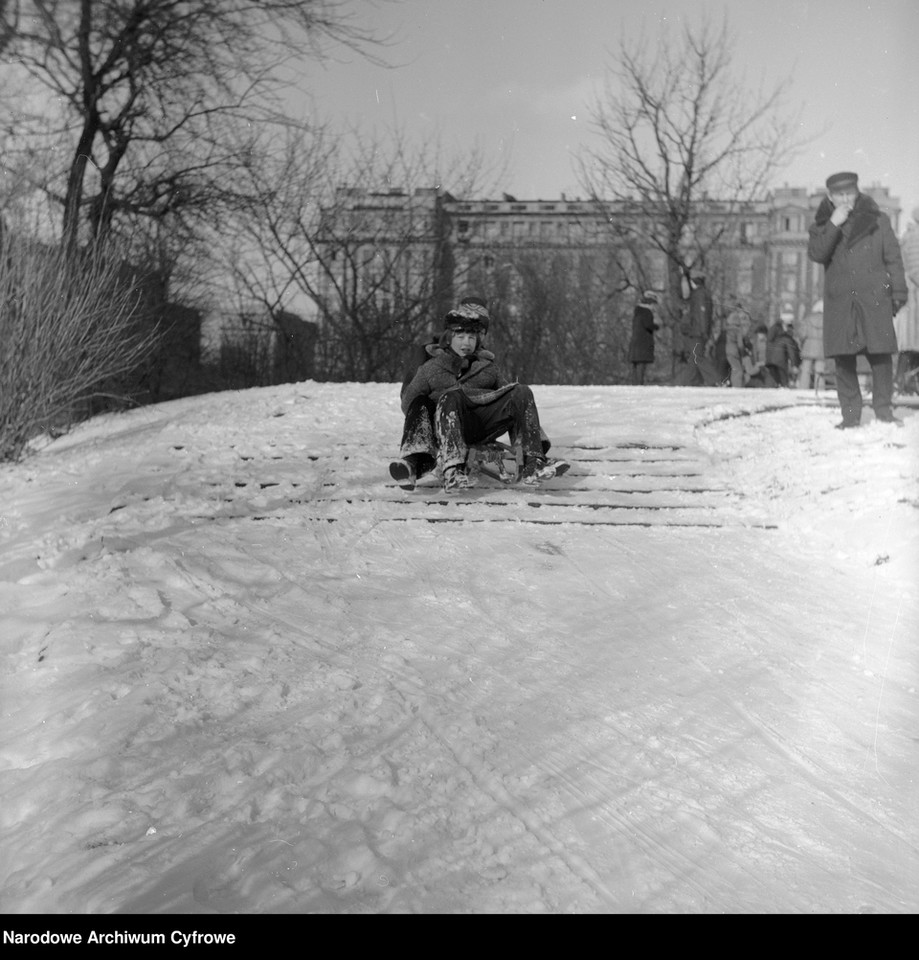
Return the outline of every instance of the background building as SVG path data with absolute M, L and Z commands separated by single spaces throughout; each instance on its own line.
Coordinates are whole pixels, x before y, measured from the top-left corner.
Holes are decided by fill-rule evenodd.
M 351 186 L 341 190 L 323 214 L 318 248 L 317 309 L 320 336 L 334 337 L 340 352 L 360 340 L 374 363 L 339 365 L 361 379 L 399 378 L 398 363 L 405 343 L 439 330 L 444 312 L 463 295 L 474 293 L 487 297 L 492 315 L 490 345 L 506 358 L 511 373 L 528 382 L 621 383 L 625 373 L 633 307 L 642 289 L 668 290 L 668 259 L 654 240 L 655 220 L 639 208 L 563 196 L 556 200 L 520 200 L 506 193 L 499 199 L 467 200 L 435 188 L 379 193 Z M 679 245 L 694 273 L 704 272 L 716 315 L 725 315 L 739 298 L 757 323 L 771 323 L 788 303 L 800 319 L 822 295 L 823 268 L 807 258 L 808 229 L 824 194 L 785 185 L 756 202 L 729 203 L 706 197 L 698 202 Z M 664 325 L 657 335 L 652 380 L 665 381 L 672 373 L 672 334 L 687 304 L 665 299 Z M 865 187 L 898 230 L 900 206 L 884 186 Z M 689 295 L 687 275 L 682 298 Z
M 716 309 L 725 309 L 733 297 L 740 297 L 755 316 L 770 320 L 782 304 L 791 303 L 800 318 L 822 297 L 822 267 L 807 258 L 808 231 L 824 193 L 809 193 L 805 188 L 783 186 L 756 203 L 730 205 L 714 200 L 702 200 L 697 216 L 699 228 L 721 235 L 703 268 L 714 296 Z M 608 221 L 618 213 L 589 201 L 566 199 L 521 201 L 507 195 L 501 200 L 467 201 L 445 200 L 443 209 L 450 222 L 446 232 L 457 276 L 466 278 L 478 268 L 490 269 L 511 251 L 564 249 L 586 253 L 603 247 L 622 246 L 621 233 Z M 642 241 L 638 230 L 639 251 L 648 260 L 646 284 L 661 290 L 666 288 L 664 256 Z M 900 201 L 890 196 L 888 188 L 876 184 L 863 189 L 890 218 L 895 233 L 899 233 Z M 619 209 L 618 216 L 627 218 L 628 210 Z

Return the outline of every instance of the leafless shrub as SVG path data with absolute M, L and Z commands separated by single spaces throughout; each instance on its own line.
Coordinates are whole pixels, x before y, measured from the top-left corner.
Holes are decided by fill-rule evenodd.
M 139 326 L 139 282 L 109 251 L 101 248 L 67 254 L 61 247 L 50 247 L 14 236 L 6 229 L 0 237 L 0 462 L 19 461 L 29 451 L 29 442 L 43 430 L 65 431 L 89 412 L 91 403 L 109 392 L 118 378 L 139 366 L 154 346 L 154 336 Z

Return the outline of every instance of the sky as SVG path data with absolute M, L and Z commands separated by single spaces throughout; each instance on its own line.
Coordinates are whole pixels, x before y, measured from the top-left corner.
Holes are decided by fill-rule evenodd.
M 919 4 L 910 0 L 733 0 L 727 4 L 687 0 L 361 0 L 348 5 L 357 23 L 387 40 L 377 52 L 391 66 L 378 66 L 339 48 L 332 62 L 308 66 L 304 85 L 325 117 L 381 132 L 397 126 L 416 138 L 438 137 L 462 150 L 475 142 L 495 164 L 506 163 L 507 175 L 500 188 L 523 199 L 549 199 L 582 193 L 571 160 L 585 144 L 596 142 L 590 119 L 592 106 L 622 38 L 629 44 L 643 36 L 652 44 L 661 29 L 679 30 L 708 14 L 719 21 L 725 8 L 736 42 L 733 67 L 750 89 L 769 88 L 789 77 L 788 113 L 801 116 L 801 134 L 813 141 L 780 175 L 779 182 L 818 190 L 832 171 L 854 168 L 864 184 L 881 183 L 900 199 L 905 218 L 919 203 L 919 57 L 915 56 L 919 27 Z
M 916 814 L 919 593 L 919 405 L 915 396 L 897 399 L 903 427 L 877 423 L 867 408 L 860 431 L 838 431 L 836 398 L 808 391 L 608 386 L 536 386 L 541 425 L 572 469 L 535 490 L 486 480 L 465 496 L 446 498 L 432 476 L 411 493 L 397 488 L 386 469 L 402 430 L 397 385 L 304 382 L 188 398 L 94 418 L 53 441 L 41 437 L 29 461 L 0 465 L 0 908 L 5 929 L 74 930 L 81 920 L 130 933 L 151 914 L 179 930 L 232 930 L 256 916 L 257 949 L 285 928 L 302 933 L 301 914 L 915 914 L 919 909 L 919 818 Z

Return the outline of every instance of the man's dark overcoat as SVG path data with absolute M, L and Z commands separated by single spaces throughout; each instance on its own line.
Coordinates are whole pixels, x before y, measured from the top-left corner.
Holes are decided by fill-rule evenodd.
M 654 331 L 658 329 L 654 314 L 650 309 L 642 305 L 637 305 L 634 310 L 632 326 L 632 332 L 629 350 L 629 361 L 633 363 L 652 363 L 654 359 Z
M 893 300 L 906 301 L 907 291 L 900 247 L 889 220 L 870 196 L 859 194 L 850 217 L 839 228 L 829 220 L 834 208 L 828 198 L 824 198 L 809 231 L 808 254 L 811 260 L 824 265 L 824 356 L 831 357 L 861 353 L 890 354 L 898 351 L 893 323 Z

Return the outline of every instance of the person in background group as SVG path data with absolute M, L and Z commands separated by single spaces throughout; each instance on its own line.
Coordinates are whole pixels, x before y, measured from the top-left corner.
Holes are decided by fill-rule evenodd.
M 815 303 L 810 313 L 804 317 L 800 326 L 800 349 L 801 359 L 798 378 L 798 389 L 818 389 L 825 375 L 826 366 L 823 351 L 823 303 L 821 299 Z
M 675 385 L 684 386 L 695 386 L 704 384 L 705 380 L 699 368 L 700 362 L 704 359 L 706 345 L 711 336 L 713 316 L 713 304 L 712 297 L 706 286 L 706 277 L 700 273 L 692 276 L 690 280 L 690 293 L 688 307 L 688 318 L 681 326 L 681 346 L 679 358 L 683 366 L 674 380 Z
M 744 386 L 748 388 L 774 388 L 778 386 L 770 371 L 766 361 L 767 353 L 768 329 L 764 324 L 760 324 L 755 329 L 749 343 L 749 347 L 745 352 L 743 358 Z
M 897 389 L 902 393 L 919 393 L 919 206 L 911 212 L 911 220 L 906 229 L 901 240 L 901 245 L 908 290 L 908 302 L 895 314 L 894 323 L 899 353 L 896 374 Z
M 907 301 L 907 289 L 900 247 L 889 220 L 872 198 L 859 192 L 857 173 L 845 171 L 831 175 L 826 182 L 827 195 L 821 202 L 809 230 L 808 256 L 824 266 L 824 355 L 834 360 L 837 393 L 842 413 L 838 429 L 851 429 L 860 426 L 863 401 L 856 368 L 858 354 L 866 355 L 872 372 L 872 405 L 877 421 L 902 424 L 893 414 L 893 355 L 898 349 L 892 318 Z
M 660 302 L 657 294 L 652 291 L 644 291 L 635 308 L 632 323 L 632 334 L 629 349 L 629 359 L 631 366 L 631 384 L 636 385 L 645 385 L 647 367 L 654 361 L 654 332 L 659 329 L 657 310 Z
M 736 300 L 731 310 L 723 322 L 725 341 L 725 357 L 730 369 L 730 383 L 732 388 L 739 389 L 745 385 L 745 375 L 743 361 L 744 356 L 748 349 L 750 330 L 753 320 L 743 307 L 742 301 Z
M 727 335 L 722 322 L 717 324 L 718 329 L 716 334 L 712 337 L 706 347 L 706 361 L 700 366 L 705 385 L 723 387 L 730 386 L 730 366 L 726 354 L 726 343 Z
M 800 360 L 798 346 L 791 331 L 794 320 L 794 313 L 790 305 L 783 305 L 779 319 L 768 329 L 767 340 L 766 362 L 772 377 L 779 387 L 788 387 L 791 382 L 792 371 L 797 367 Z

